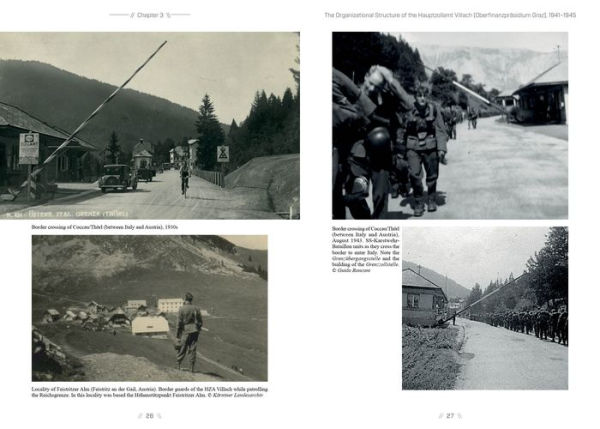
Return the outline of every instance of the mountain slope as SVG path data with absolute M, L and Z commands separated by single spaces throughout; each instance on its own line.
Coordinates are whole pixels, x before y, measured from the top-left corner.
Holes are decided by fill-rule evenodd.
M 403 269 L 411 268 L 416 272 L 421 274 L 424 277 L 441 287 L 446 293 L 449 298 L 465 298 L 469 296 L 470 292 L 471 291 L 448 277 L 447 280 L 445 275 L 440 274 L 433 270 L 422 266 L 419 269 L 419 265 L 409 261 L 403 260 L 402 265 Z
M 80 76 L 44 63 L 34 61 L 0 60 L 0 101 L 16 106 L 45 122 L 71 132 L 109 95 L 115 90 L 114 86 Z M 198 112 L 158 97 L 125 88 L 92 120 L 79 135 L 100 149 L 106 147 L 113 129 L 117 134 L 122 150 L 129 151 L 141 138 L 152 143 L 170 138 L 178 143 L 185 137 L 195 137 L 197 133 L 195 126 Z M 223 126 L 226 132 L 229 127 Z
M 487 91 L 495 88 L 500 91 L 515 90 L 558 62 L 557 52 L 537 52 L 525 49 L 494 49 L 470 47 L 450 47 L 424 44 L 417 46 L 424 64 L 433 68 L 441 67 L 454 70 L 459 80 L 463 74 L 471 74 L 475 82 L 485 84 Z M 567 51 L 561 51 L 561 62 L 568 62 L 568 55 Z

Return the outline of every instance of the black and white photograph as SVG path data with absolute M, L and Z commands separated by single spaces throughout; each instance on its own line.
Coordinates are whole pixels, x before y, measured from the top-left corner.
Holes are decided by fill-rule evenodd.
M 32 382 L 147 381 L 245 382 L 268 380 L 268 289 L 267 235 L 234 236 L 108 235 L 33 235 L 32 243 Z
M 568 33 L 517 32 L 389 33 L 363 32 L 334 32 L 332 38 L 332 129 L 332 218 L 340 219 L 568 219 Z
M 568 390 L 568 310 L 569 306 L 568 231 L 566 227 L 433 227 L 429 228 L 404 228 L 403 235 L 402 303 L 402 389 L 407 390 Z
M 300 135 L 300 34 L 291 32 L 215 33 L 1 33 L 0 38 L 0 207 L 1 219 L 300 219 Z

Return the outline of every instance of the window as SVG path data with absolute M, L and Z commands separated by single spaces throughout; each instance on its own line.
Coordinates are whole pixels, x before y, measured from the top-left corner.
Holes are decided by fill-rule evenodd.
M 407 294 L 407 304 L 408 308 L 419 308 L 419 294 Z
M 64 155 L 62 155 L 58 157 L 58 165 L 59 171 L 63 172 L 67 170 L 68 170 L 68 157 Z

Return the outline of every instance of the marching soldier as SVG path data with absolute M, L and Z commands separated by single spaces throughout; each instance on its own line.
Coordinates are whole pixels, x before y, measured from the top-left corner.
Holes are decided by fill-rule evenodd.
M 376 106 L 365 93 L 340 71 L 333 69 L 332 80 L 333 115 L 333 175 L 332 179 L 333 183 L 332 204 L 334 219 L 344 219 L 347 204 L 353 217 L 358 219 L 365 218 L 370 218 L 370 211 L 362 193 L 357 197 L 358 191 L 353 189 L 355 180 L 349 177 L 349 170 L 348 161 L 353 145 L 362 138 L 366 125 L 370 122 L 369 117 L 375 110 Z M 344 201 L 344 188 L 346 188 L 347 194 L 356 196 L 348 201 Z M 368 182 L 363 188 L 368 190 Z M 359 178 L 359 183 L 366 182 L 365 177 L 362 182 Z
M 567 310 L 563 308 L 560 314 L 557 327 L 558 331 L 558 342 L 560 345 L 561 341 L 566 347 L 568 336 L 568 315 Z
M 390 139 L 388 143 L 390 154 L 384 154 L 382 148 L 375 142 L 376 153 L 372 153 L 373 160 L 372 164 L 373 206 L 373 218 L 379 218 L 383 214 L 388 193 L 392 193 L 394 198 L 400 195 L 407 196 L 409 189 L 409 169 L 406 161 L 399 157 L 398 140 L 402 138 L 401 122 L 402 118 L 411 108 L 410 97 L 390 70 L 382 66 L 375 65 L 370 68 L 365 77 L 361 90 L 367 94 L 376 107 L 375 111 L 372 116 L 373 125 L 386 128 Z M 386 156 L 385 162 L 377 157 Z
M 409 168 L 410 180 L 415 199 L 414 216 L 419 217 L 424 214 L 424 201 L 423 172 L 424 166 L 427 189 L 427 210 L 433 212 L 437 210 L 437 182 L 440 162 L 444 164 L 447 150 L 447 135 L 441 114 L 437 106 L 426 99 L 427 89 L 422 86 L 417 89 L 415 102 L 412 108 L 405 117 L 404 137 L 400 140 L 403 144 L 398 152 L 401 157 L 407 160 Z
M 547 340 L 548 338 L 548 332 L 550 320 L 550 314 L 547 310 L 542 310 L 538 312 L 539 337 L 541 339 Z
M 559 315 L 558 311 L 555 309 L 551 312 L 550 319 L 550 334 L 552 338 L 551 341 L 555 343 L 555 337 L 558 337 L 558 331 L 557 333 L 558 327 Z

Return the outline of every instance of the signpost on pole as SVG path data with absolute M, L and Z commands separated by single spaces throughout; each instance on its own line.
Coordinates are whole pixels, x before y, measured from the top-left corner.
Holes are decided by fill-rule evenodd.
M 39 133 L 28 132 L 30 133 L 21 133 L 19 136 L 19 165 L 28 165 L 27 197 L 28 199 L 32 199 L 32 196 L 35 197 L 35 184 L 32 180 L 32 165 L 36 165 L 39 164 Z
M 230 161 L 229 146 L 217 146 L 217 162 L 219 162 L 221 166 L 221 187 L 224 187 L 224 173 L 223 175 L 224 167 L 224 163 L 228 163 Z

